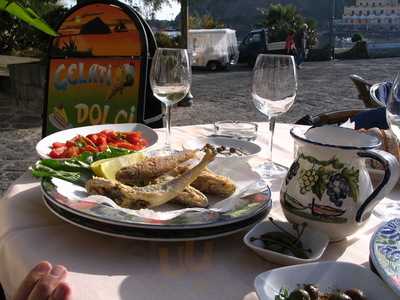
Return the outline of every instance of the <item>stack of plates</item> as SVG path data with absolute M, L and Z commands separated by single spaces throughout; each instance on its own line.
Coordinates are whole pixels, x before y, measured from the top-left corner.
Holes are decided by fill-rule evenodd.
M 122 208 L 89 196 L 85 188 L 56 178 L 44 179 L 41 184 L 44 202 L 51 211 L 59 217 L 72 224 L 93 231 L 104 234 L 127 238 L 147 240 L 172 241 L 207 239 L 235 233 L 263 220 L 271 209 L 272 205 L 270 188 L 259 184 L 261 179 L 258 174 L 251 169 L 246 161 L 238 161 L 227 166 L 222 161 L 211 166 L 219 174 L 229 176 L 236 184 L 239 191 L 229 198 L 218 202 L 211 200 L 212 207 L 208 209 L 181 209 L 181 207 L 162 207 L 156 211 L 151 210 L 137 211 Z M 62 137 L 70 138 L 82 132 L 82 128 L 68 129 L 67 134 L 60 132 L 56 133 L 57 137 L 49 136 L 40 142 L 38 148 L 42 157 L 46 157 L 49 145 L 55 141 L 63 142 Z M 106 129 L 123 131 L 120 125 L 102 125 L 100 126 L 85 127 L 85 134 L 94 133 Z M 149 128 L 142 132 L 145 139 L 148 133 L 153 141 L 155 132 Z M 261 186 L 256 192 L 248 193 L 248 187 Z M 131 130 L 138 127 L 126 124 Z

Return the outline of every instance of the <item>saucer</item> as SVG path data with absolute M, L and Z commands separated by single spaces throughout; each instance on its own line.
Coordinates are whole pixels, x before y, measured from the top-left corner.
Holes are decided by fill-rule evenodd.
M 253 142 L 231 138 L 223 137 L 202 137 L 194 139 L 185 142 L 182 146 L 183 148 L 189 150 L 202 149 L 207 143 L 217 148 L 221 147 L 221 146 L 226 148 L 225 154 L 221 153 L 217 154 L 217 158 L 226 159 L 248 159 L 256 155 L 261 151 L 261 147 Z M 229 149 L 235 149 L 236 153 L 229 154 Z

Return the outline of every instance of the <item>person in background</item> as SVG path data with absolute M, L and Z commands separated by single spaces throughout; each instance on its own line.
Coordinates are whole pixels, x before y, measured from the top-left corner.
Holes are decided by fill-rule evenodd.
M 59 265 L 53 266 L 48 262 L 44 261 L 34 267 L 28 274 L 22 282 L 12 300 L 71 300 L 71 291 L 70 286 L 63 282 L 67 274 L 67 269 L 63 266 Z
M 308 25 L 306 24 L 305 23 L 297 33 L 296 38 L 296 47 L 297 51 L 296 62 L 297 68 L 301 69 L 300 68 L 306 57 L 307 41 L 308 37 L 307 33 L 308 29 Z
M 295 38 L 293 30 L 290 30 L 286 39 L 285 50 L 288 55 L 291 55 L 296 56 L 296 47 L 294 38 Z

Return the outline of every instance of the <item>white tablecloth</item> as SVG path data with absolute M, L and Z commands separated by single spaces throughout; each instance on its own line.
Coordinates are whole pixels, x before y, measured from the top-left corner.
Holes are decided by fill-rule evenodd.
M 0 201 L 0 281 L 8 297 L 13 294 L 23 278 L 36 263 L 42 260 L 47 260 L 54 264 L 64 264 L 69 270 L 67 281 L 72 287 L 74 300 L 186 299 L 256 299 L 253 283 L 255 276 L 276 266 L 256 256 L 242 241 L 243 233 L 206 241 L 171 243 L 134 241 L 110 237 L 80 229 L 57 218 L 45 206 L 41 198 L 39 183 L 28 172 L 15 182 Z M 379 222 L 373 216 L 368 224 L 355 235 L 342 242 L 331 244 L 324 255 L 322 260 L 338 260 L 351 262 L 368 266 L 370 236 Z M 274 152 L 274 160 L 289 167 L 293 158 L 293 142 L 289 134 L 290 125 L 277 124 Z M 212 126 L 191 126 L 173 128 L 173 136 L 177 145 L 188 138 L 212 133 Z M 283 218 L 279 206 L 279 185 L 272 183 L 274 205 L 271 215 L 277 218 Z M 267 128 L 266 124 L 260 124 L 258 143 L 264 144 L 266 140 Z M 265 152 L 251 162 L 255 164 L 261 161 Z

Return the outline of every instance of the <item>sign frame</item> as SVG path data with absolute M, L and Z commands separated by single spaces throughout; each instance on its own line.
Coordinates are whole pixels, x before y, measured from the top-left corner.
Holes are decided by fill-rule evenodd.
M 152 127 L 162 127 L 162 120 L 163 116 L 161 104 L 153 95 L 148 81 L 152 57 L 157 47 L 155 39 L 150 27 L 142 17 L 134 9 L 119 1 L 115 0 L 89 0 L 75 6 L 65 15 L 56 28 L 58 32 L 68 18 L 79 10 L 87 6 L 99 4 L 106 5 L 115 6 L 123 12 L 137 28 L 139 35 L 139 40 L 141 44 L 140 56 L 96 56 L 92 57 L 88 56 L 78 56 L 83 59 L 87 58 L 100 59 L 131 59 L 140 60 L 140 72 L 136 118 L 138 123 L 143 123 Z M 46 76 L 46 83 L 45 98 L 43 106 L 42 122 L 42 135 L 43 137 L 49 134 L 48 114 L 50 82 L 50 67 L 53 60 L 59 59 L 78 58 L 78 57 L 71 57 L 60 55 L 54 55 L 52 52 L 54 40 L 58 37 L 54 37 L 50 41 L 48 49 L 48 60 Z

